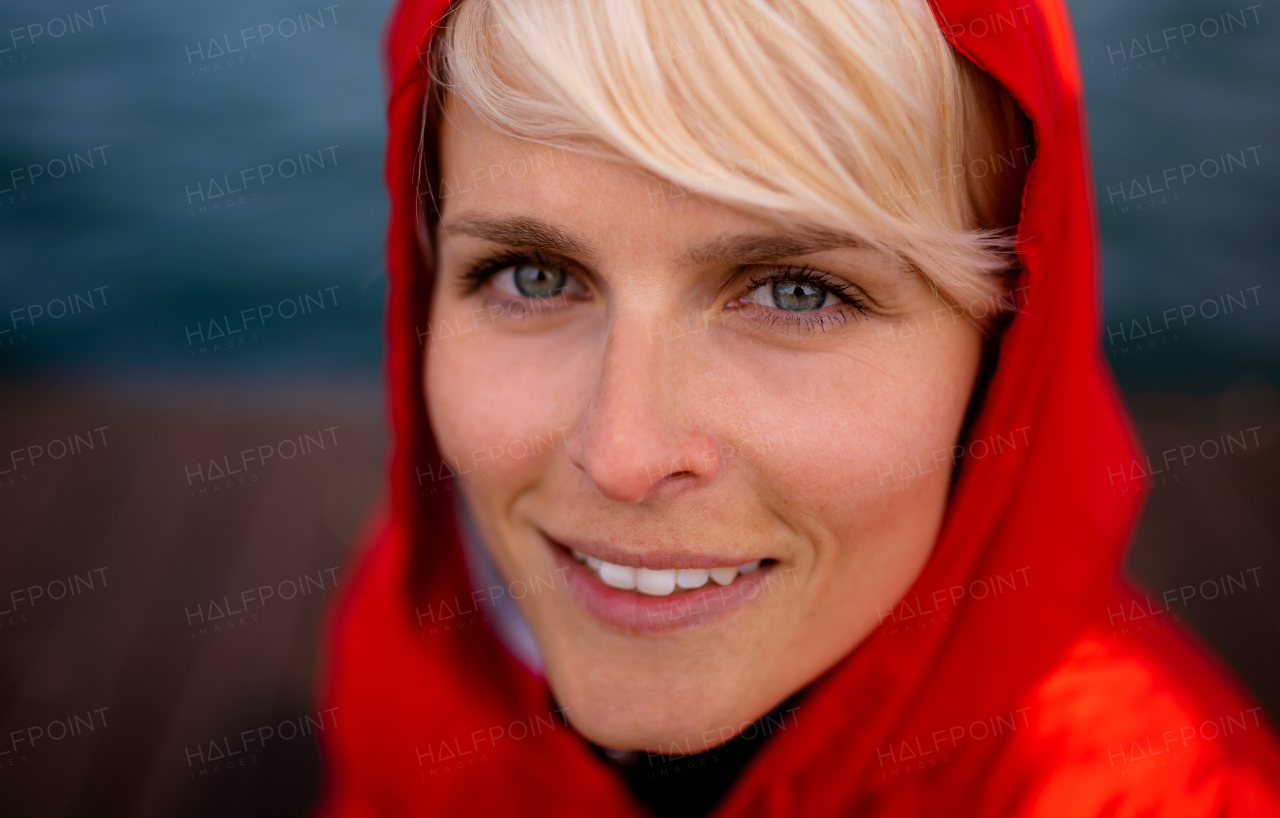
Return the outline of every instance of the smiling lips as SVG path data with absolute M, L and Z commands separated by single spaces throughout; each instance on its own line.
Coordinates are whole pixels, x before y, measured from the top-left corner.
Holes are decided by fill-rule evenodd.
M 605 584 L 621 590 L 636 590 L 643 594 L 654 596 L 667 596 L 679 589 L 690 590 L 702 587 L 710 580 L 721 586 L 728 586 L 737 576 L 748 574 L 758 569 L 762 561 L 756 560 L 737 566 L 726 566 L 709 568 L 675 568 L 660 570 L 621 565 L 603 561 L 574 549 L 570 549 L 575 560 L 590 567 Z
M 566 570 L 567 587 L 579 607 L 604 626 L 628 635 L 658 636 L 714 624 L 722 628 L 729 618 L 751 605 L 759 605 L 768 592 L 764 584 L 779 568 L 779 561 L 771 557 L 754 560 L 741 565 L 707 565 L 721 559 L 732 559 L 725 552 L 716 557 L 685 552 L 675 548 L 621 550 L 608 542 L 565 543 L 546 537 L 553 561 Z M 580 544 L 620 562 L 609 562 L 576 546 Z M 637 562 L 645 562 L 654 567 L 640 567 Z

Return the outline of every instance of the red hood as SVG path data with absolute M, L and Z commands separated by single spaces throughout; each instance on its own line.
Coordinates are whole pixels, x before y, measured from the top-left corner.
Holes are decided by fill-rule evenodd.
M 916 583 L 878 632 L 809 688 L 792 727 L 775 733 L 732 788 L 716 815 L 1081 814 L 1138 811 L 1168 798 L 1193 814 L 1208 814 L 1231 797 L 1251 798 L 1259 810 L 1278 801 L 1262 781 L 1280 781 L 1280 764 L 1266 719 L 1204 652 L 1169 627 L 1136 636 L 1115 633 L 1115 612 L 1135 602 L 1120 580 L 1121 559 L 1141 503 L 1141 489 L 1119 492 L 1110 473 L 1140 457 L 1114 384 L 1099 355 L 1099 251 L 1075 44 L 1065 9 L 1058 0 L 935 0 L 935 14 L 957 49 L 1007 87 L 1033 123 L 1037 143 L 1017 237 L 1022 266 L 1017 314 L 1005 335 L 988 395 L 968 437 L 1000 454 L 966 456 L 935 551 Z M 446 0 L 401 0 L 388 25 L 385 56 L 389 81 L 386 181 L 391 197 L 386 377 L 393 434 L 389 518 L 364 552 L 331 628 L 325 706 L 339 708 L 338 727 L 325 736 L 326 784 L 321 809 L 325 815 L 526 813 L 640 815 L 619 780 L 573 732 L 553 720 L 546 685 L 513 660 L 473 614 L 450 501 L 453 488 L 423 495 L 415 468 L 438 462 L 424 410 L 421 331 L 427 321 L 430 280 L 414 235 L 418 140 L 426 80 L 421 56 Z M 1216 719 L 1231 736 L 1161 744 L 1162 734 Z M 1162 766 L 1142 778 L 1130 774 L 1137 746 Z M 419 628 L 429 605 L 436 634 Z M 517 721 L 531 727 L 527 737 L 515 738 Z

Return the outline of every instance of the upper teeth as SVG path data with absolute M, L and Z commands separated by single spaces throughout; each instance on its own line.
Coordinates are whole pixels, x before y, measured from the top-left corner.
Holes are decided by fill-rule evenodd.
M 669 595 L 677 588 L 694 589 L 704 586 L 709 579 L 720 585 L 728 585 L 740 574 L 746 574 L 756 570 L 760 564 L 760 559 L 737 566 L 729 566 L 710 568 L 690 568 L 655 570 L 609 563 L 576 550 L 571 550 L 575 559 L 593 569 L 605 584 L 619 589 L 635 590 L 648 595 Z

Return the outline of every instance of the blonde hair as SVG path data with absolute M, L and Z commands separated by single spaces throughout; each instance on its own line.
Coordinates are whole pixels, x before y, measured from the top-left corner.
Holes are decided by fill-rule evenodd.
M 432 100 L 454 93 L 491 127 L 505 134 L 560 148 L 621 158 L 684 190 L 792 226 L 835 232 L 904 259 L 944 295 L 986 325 L 1000 308 L 1006 309 L 1012 240 L 1030 148 L 1029 125 L 1006 90 L 952 48 L 923 0 L 463 0 L 454 5 L 431 45 Z

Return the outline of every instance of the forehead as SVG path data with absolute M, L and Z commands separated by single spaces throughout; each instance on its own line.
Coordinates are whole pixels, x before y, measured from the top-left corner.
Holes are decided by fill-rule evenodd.
M 463 218 L 488 217 L 503 214 L 551 219 L 589 234 L 607 231 L 614 239 L 626 233 L 656 231 L 673 240 L 707 233 L 768 227 L 765 220 L 684 190 L 640 168 L 620 160 L 549 146 L 497 132 L 467 106 L 449 99 L 440 133 L 440 207 L 443 223 Z

